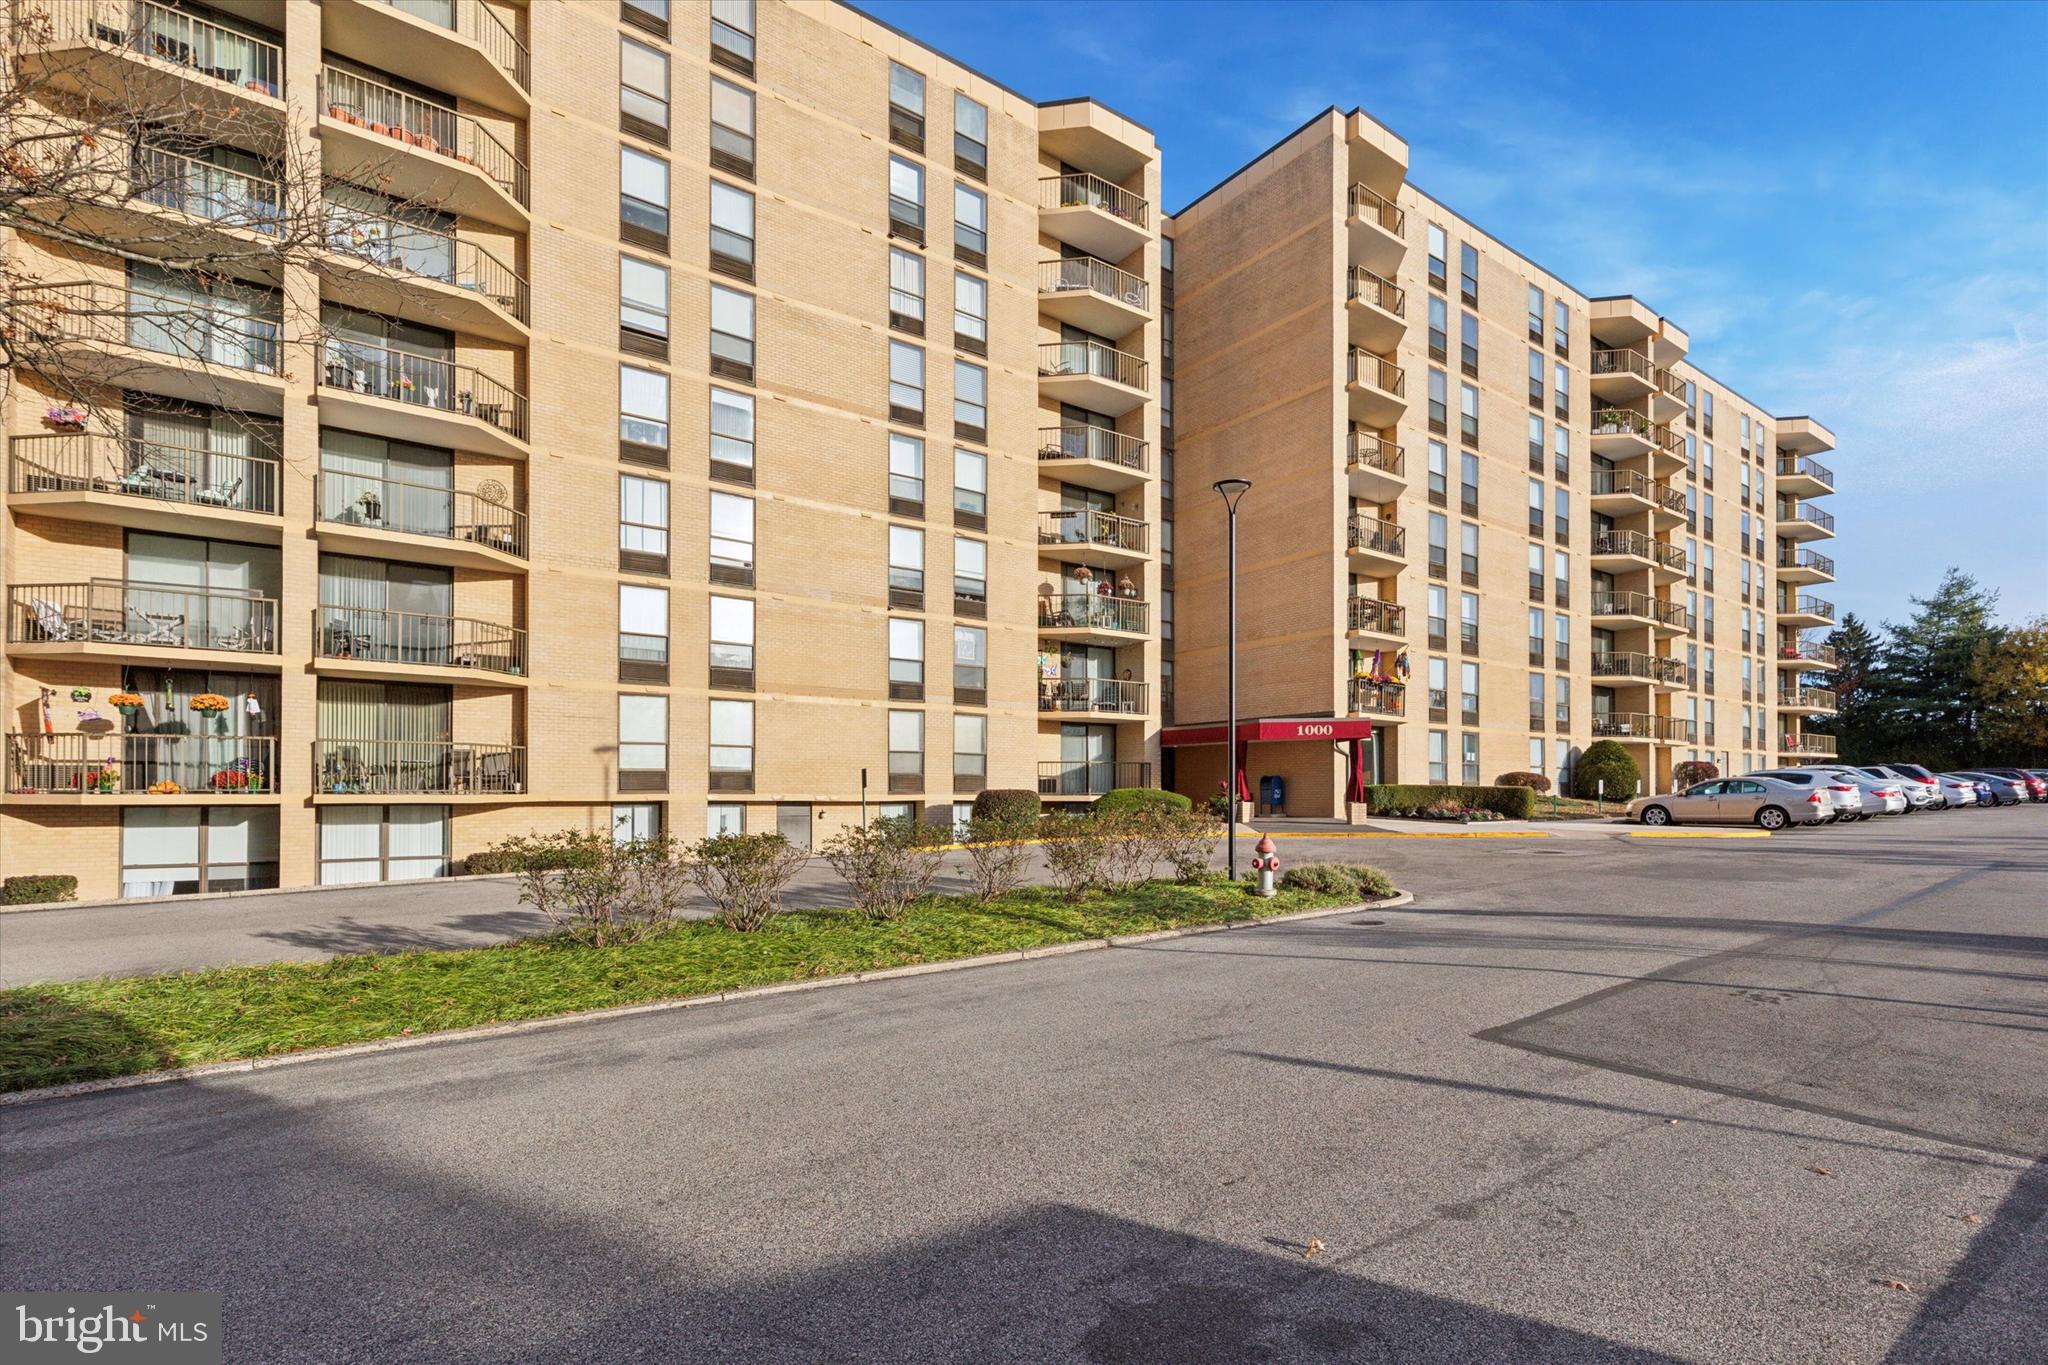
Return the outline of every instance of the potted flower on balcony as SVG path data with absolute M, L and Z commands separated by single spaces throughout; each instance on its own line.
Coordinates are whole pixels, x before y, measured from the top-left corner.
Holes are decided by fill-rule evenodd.
M 147 792 L 152 795 L 173 795 L 182 793 L 183 789 L 177 782 L 167 779 L 152 784 L 147 788 Z
M 216 791 L 241 791 L 251 788 L 250 762 L 245 758 L 238 758 L 214 773 L 211 778 L 211 784 Z
M 81 407 L 70 405 L 54 405 L 46 409 L 43 420 L 55 431 L 68 434 L 82 433 L 85 429 L 89 414 Z
M 213 715 L 229 710 L 230 701 L 223 695 L 211 693 L 203 693 L 194 696 L 189 704 L 191 710 L 207 715 Z
M 135 692 L 120 691 L 112 694 L 108 699 L 124 716 L 133 717 L 139 713 L 143 704 L 143 698 Z
M 97 771 L 88 774 L 87 783 L 87 791 L 96 791 L 101 794 L 113 794 L 118 791 L 120 782 L 119 761 L 109 758 L 101 760 L 101 766 Z

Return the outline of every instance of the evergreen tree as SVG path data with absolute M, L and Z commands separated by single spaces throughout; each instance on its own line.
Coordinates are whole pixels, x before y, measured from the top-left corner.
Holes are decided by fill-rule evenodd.
M 1837 696 L 1837 711 L 1833 716 L 1813 718 L 1805 728 L 1838 736 L 1842 761 L 1857 763 L 1882 762 L 1893 755 L 1887 751 L 1888 736 L 1880 732 L 1870 693 L 1873 675 L 1882 668 L 1883 641 L 1853 612 L 1848 612 L 1824 642 L 1835 650 L 1839 667 L 1819 684 L 1833 689 Z
M 1982 761 L 2000 765 L 2013 764 L 2032 767 L 2048 764 L 2048 617 L 2040 617 L 2020 628 L 2006 632 L 2000 640 L 1981 643 L 1972 666 L 1972 686 L 1983 707 L 1981 725 Z
M 1890 639 L 1882 654 L 1881 666 L 1857 682 L 1870 710 L 1871 737 L 1893 753 L 1941 770 L 1984 761 L 1982 734 L 1984 705 L 1974 665 L 1981 648 L 1997 646 L 2004 634 L 1992 618 L 1998 593 L 1982 588 L 1973 577 L 1952 566 L 1930 597 L 1911 599 L 1916 611 L 1906 624 L 1885 626 Z

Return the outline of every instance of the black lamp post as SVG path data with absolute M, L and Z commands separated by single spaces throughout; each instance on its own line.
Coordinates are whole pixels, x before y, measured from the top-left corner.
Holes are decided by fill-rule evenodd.
M 1239 502 L 1252 485 L 1249 479 L 1225 477 L 1212 485 L 1225 502 L 1228 516 L 1228 603 L 1226 773 L 1227 837 L 1227 859 L 1228 875 L 1234 884 L 1237 878 L 1236 848 L 1238 800 L 1237 733 L 1237 542 L 1236 519 Z

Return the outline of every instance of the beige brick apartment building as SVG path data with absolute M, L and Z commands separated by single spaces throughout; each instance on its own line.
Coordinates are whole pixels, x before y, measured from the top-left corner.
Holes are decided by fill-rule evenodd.
M 1243 715 L 1370 720 L 1378 773 L 1414 782 L 1557 764 L 1599 733 L 1623 734 L 1661 777 L 1676 757 L 1799 753 L 1799 720 L 1830 701 L 1801 680 L 1829 662 L 1797 636 L 1828 613 L 1794 588 L 1832 575 L 1805 543 L 1830 527 L 1799 500 L 1828 490 L 1818 423 L 1772 418 L 1685 364 L 1683 334 L 1633 301 L 1584 298 L 1405 186 L 1406 145 L 1360 116 L 1326 115 L 1162 228 L 1153 134 L 1093 100 L 1039 104 L 838 3 L 424 0 L 16 0 L 6 41 L 26 116 L 93 134 L 7 240 L 5 747 L 0 871 L 76 873 L 84 897 L 440 876 L 483 845 L 534 829 L 780 830 L 803 842 L 877 809 L 948 819 L 983 786 L 1026 787 L 1074 805 L 1116 784 L 1214 789 L 1221 747 L 1160 749 L 1163 726 L 1220 720 L 1220 541 L 1212 479 L 1245 473 Z M 1254 745 L 1249 769 L 1287 776 L 1291 812 L 1335 810 L 1343 769 L 1326 744 Z M 1448 699 L 1474 664 L 1476 716 L 1422 705 L 1436 658 Z M 1174 390 L 1180 389 L 1181 559 L 1174 544 Z M 1450 406 L 1470 384 L 1480 439 L 1463 441 Z M 1359 682 L 1377 648 L 1387 677 L 1406 648 L 1409 684 Z M 1524 337 L 1541 358 L 1541 402 L 1524 397 Z M 1523 522 L 1524 470 L 1544 485 L 1540 524 Z M 1537 632 L 1523 545 L 1544 554 Z M 1476 253 L 1477 304 L 1455 294 L 1465 248 Z M 1473 317 L 1476 379 L 1449 349 Z M 1443 412 L 1425 406 L 1430 368 L 1446 372 Z M 1471 583 L 1449 546 L 1477 536 Z

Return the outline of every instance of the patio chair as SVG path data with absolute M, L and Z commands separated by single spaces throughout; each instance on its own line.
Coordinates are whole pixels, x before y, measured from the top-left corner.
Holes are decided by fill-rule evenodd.
M 55 642 L 91 640 L 93 635 L 88 622 L 74 622 L 67 620 L 58 604 L 42 598 L 31 598 L 30 605 L 37 632 L 47 641 Z
M 206 505 L 220 507 L 233 507 L 244 482 L 243 478 L 239 476 L 226 483 L 217 483 L 199 491 L 194 494 L 194 501 Z
M 182 614 L 174 615 L 166 614 L 155 617 L 147 615 L 131 603 L 124 607 L 125 630 L 120 637 L 124 643 L 182 646 L 185 618 Z
M 148 461 L 144 460 L 122 475 L 118 481 L 119 492 L 155 496 L 158 473 Z
M 479 758 L 476 785 L 478 790 L 508 792 L 515 790 L 512 755 L 504 752 L 485 752 Z

